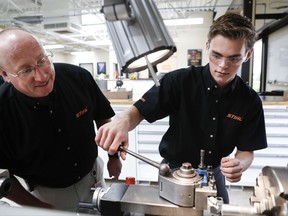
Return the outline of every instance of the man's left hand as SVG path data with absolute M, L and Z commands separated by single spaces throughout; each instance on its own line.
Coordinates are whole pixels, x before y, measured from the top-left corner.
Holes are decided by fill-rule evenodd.
M 233 158 L 222 158 L 221 163 L 220 170 L 221 168 L 222 173 L 226 178 L 229 182 L 237 182 L 241 180 L 242 172 L 244 171 L 239 159 Z
M 114 179 L 118 179 L 121 173 L 122 165 L 122 163 L 120 159 L 118 158 L 109 158 L 109 160 L 107 164 L 107 168 L 109 173 L 109 177 L 114 177 Z

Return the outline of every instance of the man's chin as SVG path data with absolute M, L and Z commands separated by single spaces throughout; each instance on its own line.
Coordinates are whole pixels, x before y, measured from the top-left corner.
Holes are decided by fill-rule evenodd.
M 33 97 L 37 97 L 40 98 L 48 96 L 51 92 L 52 92 L 53 88 L 47 88 L 47 87 L 42 89 L 40 88 L 36 89 L 33 93 L 35 96 Z

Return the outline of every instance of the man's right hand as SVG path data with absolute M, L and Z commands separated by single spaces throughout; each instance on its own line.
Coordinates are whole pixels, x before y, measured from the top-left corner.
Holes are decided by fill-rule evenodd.
M 119 147 L 121 144 L 126 148 L 128 148 L 128 130 L 127 125 L 121 117 L 116 117 L 110 122 L 105 124 L 99 128 L 95 140 L 98 146 L 102 148 L 106 151 L 108 151 L 108 154 L 113 155 L 117 152 Z M 123 160 L 127 159 L 126 158 L 126 156 L 124 152 L 120 152 L 120 155 Z
M 128 149 L 129 144 L 128 143 L 128 133 L 129 131 L 134 129 L 143 119 L 142 115 L 141 115 L 136 107 L 132 106 L 129 109 L 119 114 L 113 118 L 111 122 L 105 124 L 99 128 L 95 139 L 97 145 L 101 147 L 105 150 L 111 155 L 115 154 L 118 150 L 118 149 L 121 144 L 124 148 Z M 120 152 L 120 155 L 123 160 L 127 159 L 126 158 L 126 153 L 124 152 Z

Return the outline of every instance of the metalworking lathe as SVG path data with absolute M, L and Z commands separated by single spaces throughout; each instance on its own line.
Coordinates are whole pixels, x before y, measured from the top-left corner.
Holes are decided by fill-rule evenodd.
M 193 215 L 198 216 L 203 215 L 204 210 L 207 209 L 207 197 L 211 196 L 215 197 L 217 192 L 215 186 L 215 181 L 211 173 L 209 180 L 207 174 L 203 175 L 204 166 L 201 166 L 201 173 L 199 174 L 196 169 L 193 168 L 190 163 L 183 163 L 181 167 L 176 169 L 172 169 L 166 164 L 160 164 L 133 152 L 120 146 L 120 151 L 124 151 L 129 154 L 159 169 L 158 182 L 158 186 L 136 185 L 117 184 L 117 183 L 112 184 L 108 189 L 98 188 L 95 189 L 92 204 L 93 208 L 97 208 L 103 215 L 122 215 L 126 212 L 134 212 L 152 215 Z M 205 184 L 203 184 L 203 179 L 205 179 Z M 86 206 L 82 202 L 81 206 Z
M 142 156 L 121 147 L 120 151 L 124 151 L 145 162 L 159 169 L 158 186 L 144 185 L 129 185 L 118 183 L 112 184 L 108 189 L 99 188 L 95 188 L 93 200 L 90 206 L 100 211 L 104 215 L 134 215 L 130 213 L 141 213 L 145 215 L 163 215 L 168 216 L 182 215 L 199 216 L 205 215 L 209 216 L 224 215 L 230 216 L 237 215 L 241 215 L 245 216 L 249 215 L 288 216 L 288 167 L 264 167 L 256 181 L 256 185 L 254 188 L 254 194 L 250 199 L 250 206 L 239 206 L 223 204 L 222 198 L 216 196 L 215 180 L 209 168 L 206 176 L 204 167 L 201 161 L 198 169 L 193 169 L 189 163 L 183 163 L 181 167 L 177 169 L 171 170 L 167 164 L 159 164 Z M 203 184 L 204 178 L 208 178 L 208 184 Z M 205 152 L 201 151 L 201 158 Z
M 90 208 L 95 209 L 95 215 L 111 215 L 115 216 L 120 215 L 174 215 L 183 215 L 198 216 L 203 215 L 208 216 L 225 215 L 229 216 L 238 215 L 246 216 L 251 215 L 284 216 L 288 216 L 288 167 L 272 167 L 268 166 L 264 167 L 256 180 L 256 184 L 253 195 L 250 199 L 250 206 L 239 206 L 223 204 L 222 199 L 216 196 L 216 191 L 214 187 L 213 178 L 209 170 L 207 175 L 210 180 L 207 186 L 201 186 L 202 177 L 188 163 L 184 163 L 181 168 L 172 170 L 165 165 L 161 165 L 148 159 L 148 163 L 159 168 L 159 180 L 158 185 L 147 185 L 135 184 L 129 185 L 122 183 L 114 183 L 108 188 L 94 188 L 92 203 L 79 203 L 79 210 L 86 208 Z M 18 215 L 22 211 L 21 215 L 39 215 L 42 211 L 43 215 L 49 212 L 49 215 L 68 215 L 68 214 L 56 212 L 54 214 L 50 211 L 43 209 L 37 209 L 25 207 L 13 207 L 5 205 L 0 205 L 0 216 L 3 212 L 10 215 Z M 0 198 L 7 196 L 11 189 L 8 170 L 0 170 Z M 81 211 L 75 214 L 69 213 L 69 215 L 81 215 Z M 137 157 L 141 158 L 143 157 L 136 154 Z

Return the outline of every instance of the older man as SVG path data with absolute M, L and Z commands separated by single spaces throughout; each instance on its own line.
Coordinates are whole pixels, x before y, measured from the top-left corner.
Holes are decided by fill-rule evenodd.
M 52 64 L 52 54 L 44 49 L 39 40 L 29 32 L 22 29 L 12 28 L 0 31 L 0 71 L 6 82 L 0 87 L 0 168 L 9 170 L 12 176 L 16 175 L 24 179 L 27 183 L 31 192 L 26 191 L 15 177 L 11 193 L 6 197 L 21 205 L 27 205 L 76 211 L 79 202 L 92 202 L 91 187 L 103 183 L 103 162 L 98 156 L 97 146 L 95 142 L 94 120 L 98 128 L 109 121 L 114 113 L 108 101 L 103 95 L 89 72 L 80 67 L 68 64 L 58 63 Z M 110 175 L 118 178 L 122 165 L 118 158 L 112 157 L 107 164 Z

